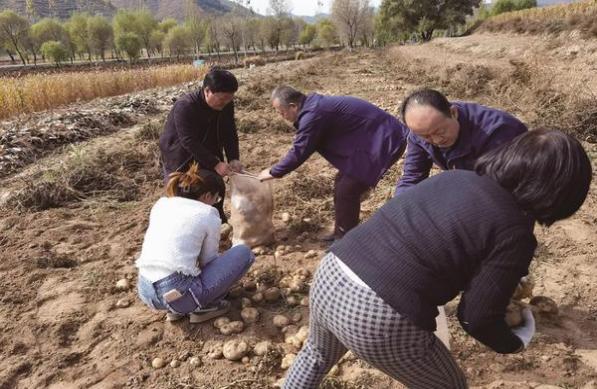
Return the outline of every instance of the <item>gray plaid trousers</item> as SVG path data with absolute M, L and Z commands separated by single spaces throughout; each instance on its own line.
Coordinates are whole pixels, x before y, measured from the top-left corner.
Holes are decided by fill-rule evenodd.
M 338 265 L 336 257 L 330 253 L 324 257 L 315 276 L 310 294 L 310 333 L 308 339 L 289 372 L 284 385 L 284 389 L 317 388 L 324 376 L 349 349 L 358 357 L 384 372 L 408 387 L 418 389 L 459 389 L 468 387 L 463 373 L 443 343 L 431 332 L 420 329 L 403 317 L 379 297 L 370 289 L 359 285 L 352 281 Z

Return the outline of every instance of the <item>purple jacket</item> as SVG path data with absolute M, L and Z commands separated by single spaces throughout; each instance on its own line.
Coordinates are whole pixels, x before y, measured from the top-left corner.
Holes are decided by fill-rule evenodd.
M 434 162 L 441 170 L 458 169 L 472 170 L 477 159 L 485 153 L 509 141 L 528 130 L 523 123 L 508 113 L 473 103 L 461 102 L 453 102 L 459 111 L 458 119 L 460 126 L 460 133 L 456 144 L 445 150 L 439 148 L 427 142 L 411 132 L 408 137 L 408 149 L 404 164 L 403 173 L 399 181 L 395 192 L 395 196 L 410 187 L 415 185 L 428 177 Z
M 309 94 L 305 100 L 294 125 L 297 130 L 292 147 L 285 157 L 271 169 L 270 174 L 278 178 L 284 176 L 297 168 L 309 158 L 316 151 L 341 172 L 369 186 L 375 186 L 388 169 L 397 161 L 404 152 L 408 133 L 408 128 L 390 114 L 370 103 L 354 97 L 344 96 L 324 96 L 317 94 Z

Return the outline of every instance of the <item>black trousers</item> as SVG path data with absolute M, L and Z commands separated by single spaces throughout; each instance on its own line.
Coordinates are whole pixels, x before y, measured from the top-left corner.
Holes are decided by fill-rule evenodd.
M 345 174 L 338 172 L 335 179 L 334 194 L 335 220 L 334 239 L 340 239 L 351 229 L 355 227 L 359 224 L 361 200 L 362 196 L 371 188 L 368 186 Z

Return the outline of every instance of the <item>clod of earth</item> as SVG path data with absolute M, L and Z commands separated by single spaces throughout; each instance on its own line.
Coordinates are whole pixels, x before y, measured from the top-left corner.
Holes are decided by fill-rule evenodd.
M 250 307 L 252 306 L 252 302 L 249 298 L 243 297 L 241 300 L 241 307 L 244 308 Z
M 249 345 L 245 341 L 234 339 L 236 340 L 231 340 L 225 343 L 223 347 L 223 354 L 226 359 L 233 361 L 237 361 L 241 359 L 248 353 L 249 349 Z
M 115 305 L 118 308 L 125 308 L 129 306 L 130 305 L 130 301 L 126 298 L 122 298 L 117 301 Z
M 557 315 L 559 311 L 558 307 L 555 301 L 549 297 L 543 296 L 537 296 L 530 299 L 530 303 L 534 311 L 545 314 L 552 315 Z

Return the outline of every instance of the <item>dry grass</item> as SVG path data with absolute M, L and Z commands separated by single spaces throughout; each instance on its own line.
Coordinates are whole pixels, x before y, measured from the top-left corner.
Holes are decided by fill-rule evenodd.
M 87 101 L 100 97 L 114 96 L 157 87 L 169 86 L 189 81 L 200 79 L 205 75 L 207 68 L 196 68 L 186 65 L 173 65 L 144 69 L 53 74 L 36 74 L 16 79 L 5 77 L 0 78 L 0 120 L 19 114 L 41 111 L 76 102 Z
M 582 140 L 597 143 L 597 96 L 594 91 L 590 90 L 581 79 L 569 79 L 566 85 L 556 85 L 557 72 L 542 63 L 533 63 L 522 61 L 510 61 L 511 69 L 491 69 L 482 65 L 460 64 L 446 68 L 403 55 L 399 48 L 394 48 L 387 51 L 386 64 L 409 83 L 420 87 L 424 86 L 439 89 L 453 99 L 473 100 L 526 117 L 528 125 L 532 128 L 540 126 L 558 128 L 573 135 Z
M 494 32 L 507 31 L 519 33 L 529 33 L 533 34 L 548 33 L 556 34 L 565 31 L 579 30 L 586 38 L 597 37 L 597 0 L 587 0 L 574 3 L 538 8 L 533 8 L 500 14 L 489 18 L 481 24 L 478 31 L 487 31 Z
M 161 184 L 159 165 L 158 149 L 155 141 L 141 141 L 138 135 L 133 138 L 108 148 L 100 147 L 72 146 L 69 154 L 62 160 L 27 177 L 18 190 L 14 191 L 2 206 L 4 208 L 25 211 L 37 211 L 66 206 L 83 200 L 96 198 L 105 201 L 113 201 L 120 202 L 137 200 L 146 196 L 146 191 Z

